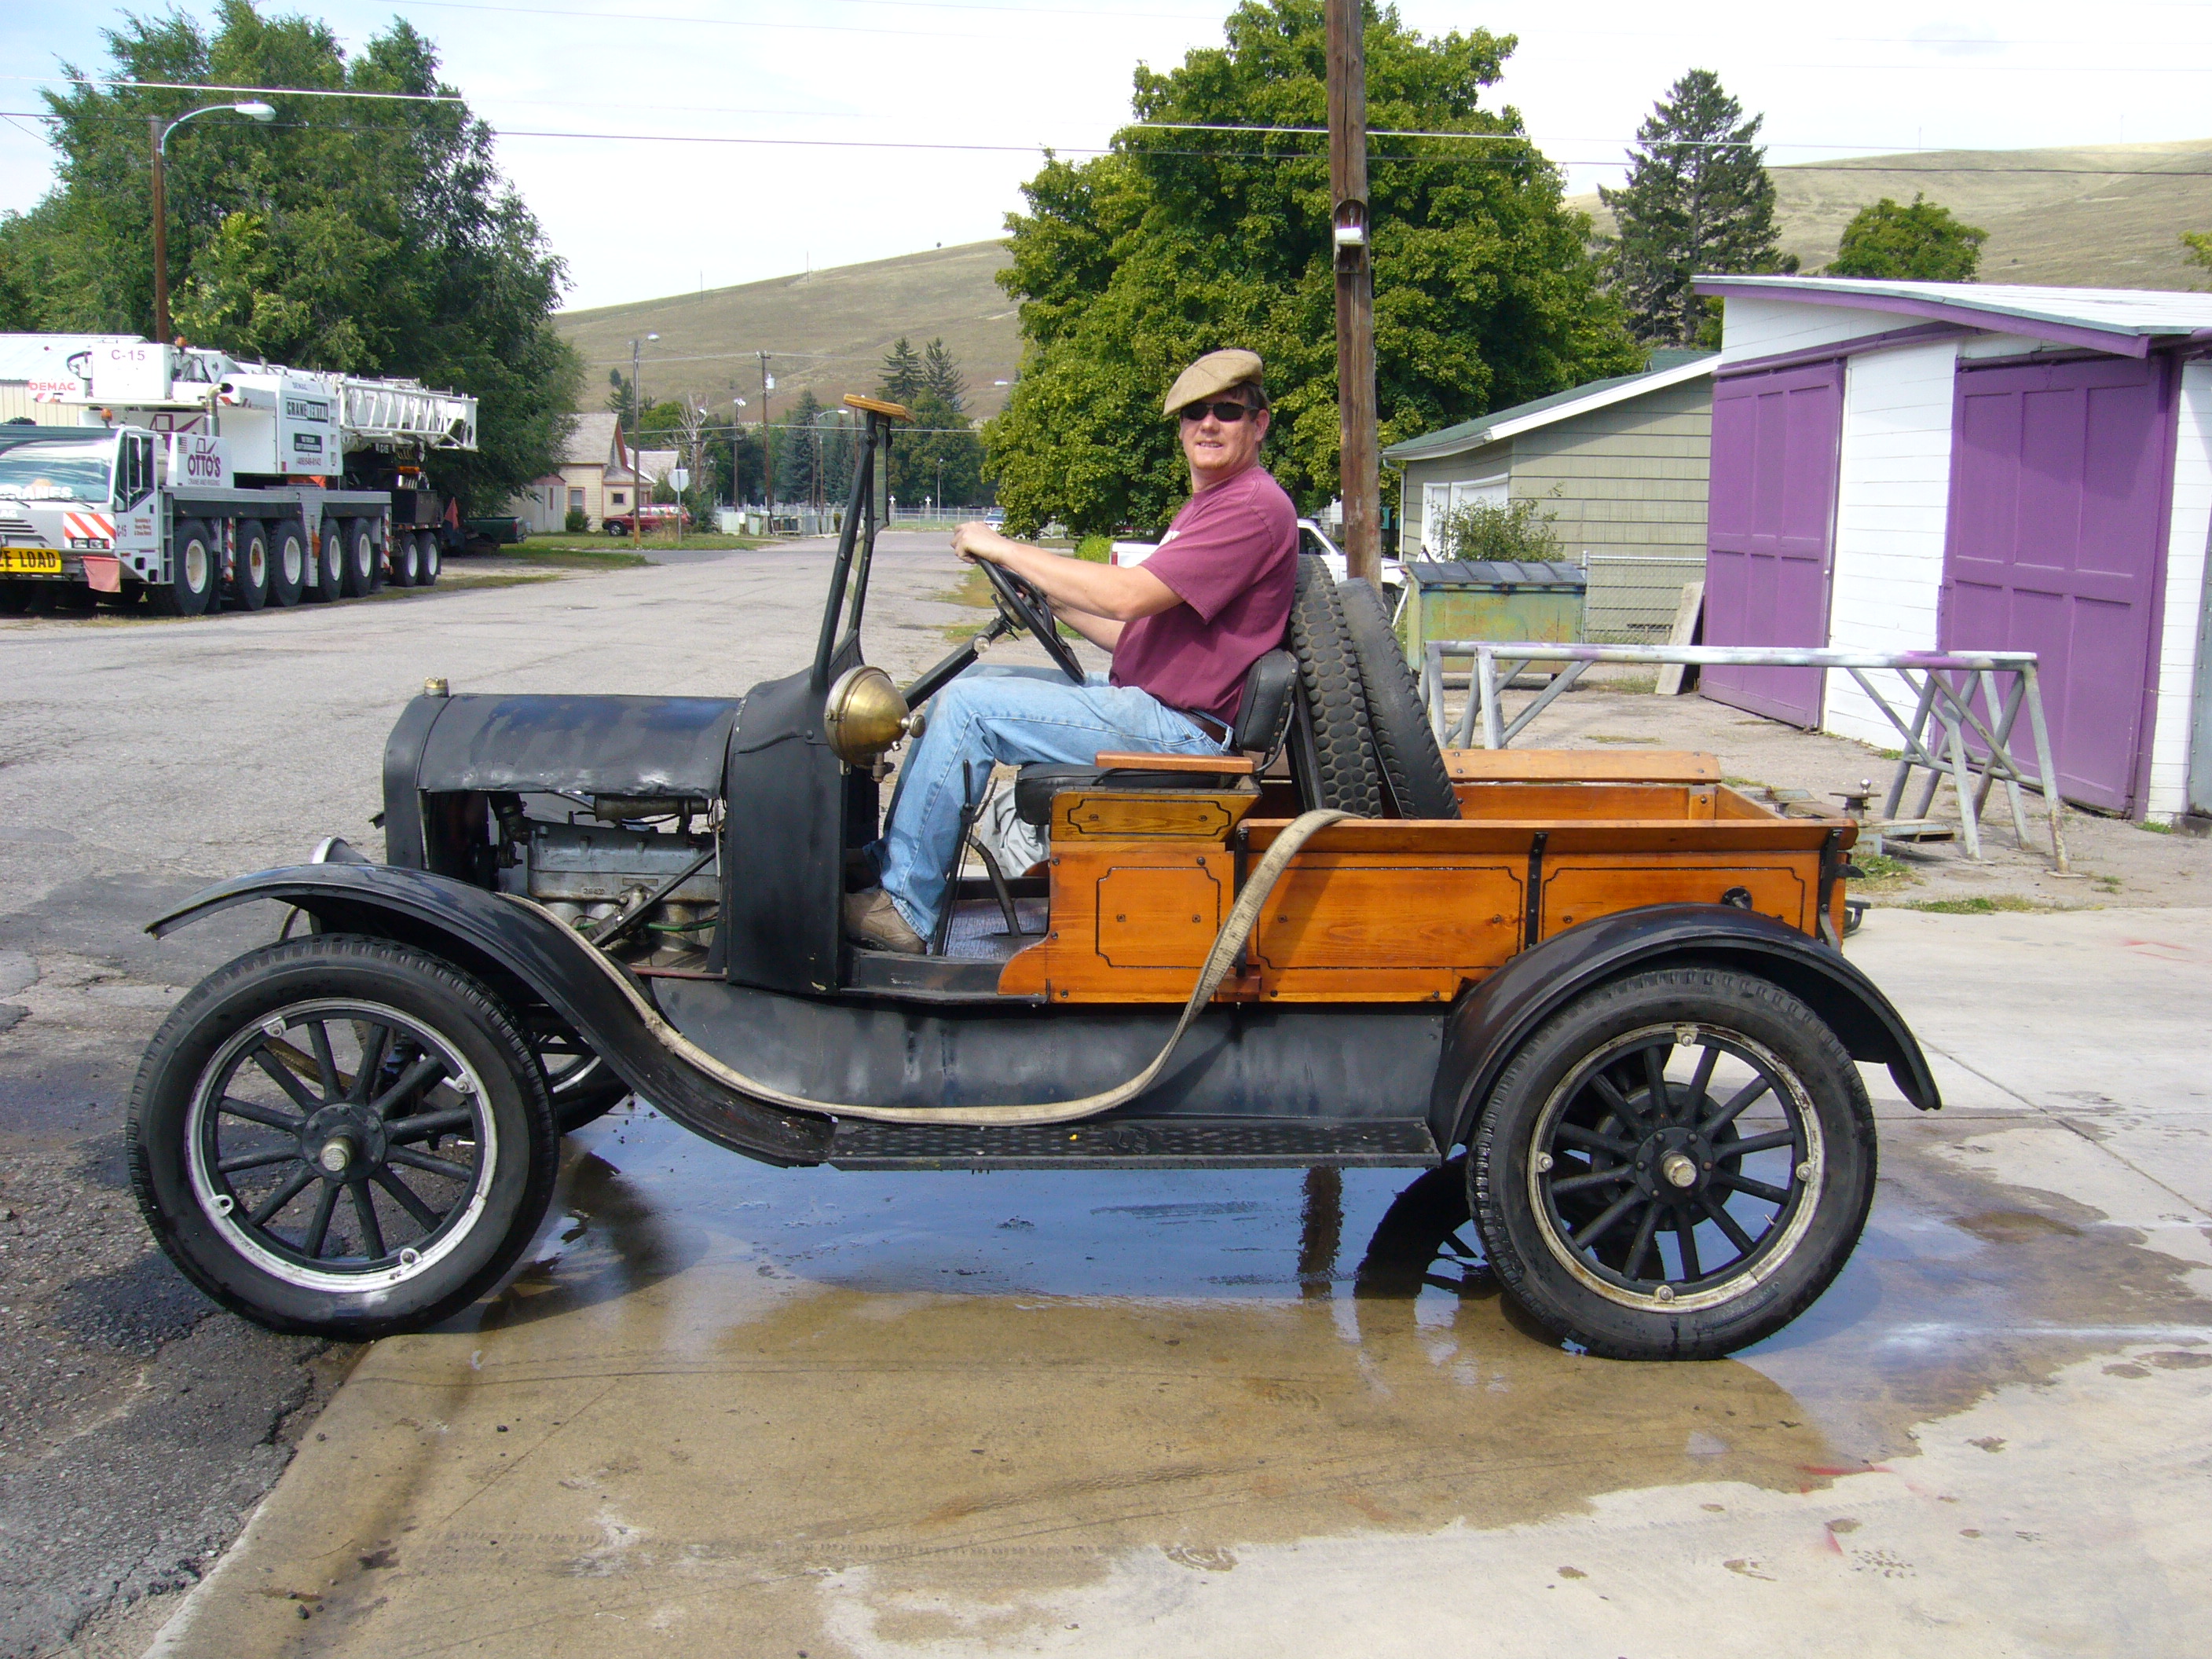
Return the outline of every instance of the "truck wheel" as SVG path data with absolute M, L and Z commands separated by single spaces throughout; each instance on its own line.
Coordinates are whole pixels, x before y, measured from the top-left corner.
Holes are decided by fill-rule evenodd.
M 15 580 L 0 580 L 0 615 L 21 615 L 27 611 L 30 605 L 29 584 Z
M 212 608 L 221 567 L 220 544 L 215 541 L 207 523 L 186 520 L 176 525 L 173 532 L 170 583 L 150 591 L 155 609 L 165 615 L 197 617 L 206 614 Z
M 312 574 L 307 590 L 309 596 L 325 602 L 335 602 L 343 595 L 343 551 L 338 534 L 338 521 L 325 519 L 310 556 Z M 296 522 L 283 526 L 278 534 L 297 533 L 304 547 L 307 544 L 305 526 Z
M 1468 1156 L 1470 1205 L 1492 1267 L 1507 1292 L 1546 1327 L 1601 1355 L 1627 1359 L 1715 1358 L 1778 1331 L 1820 1296 L 1843 1267 L 1859 1236 L 1875 1192 L 1875 1152 L 1872 1113 L 1856 1066 L 1826 1024 L 1801 1001 L 1764 979 L 1721 968 L 1657 969 L 1589 991 L 1547 1021 L 1510 1061 L 1483 1109 Z
M 228 592 L 232 602 L 247 611 L 258 611 L 268 604 L 271 589 L 271 576 L 266 538 L 248 535 L 250 522 L 240 522 L 234 541 Z
M 1360 817 L 1378 818 L 1383 815 L 1382 793 L 1366 699 L 1339 595 L 1325 565 L 1318 557 L 1301 556 L 1297 562 L 1296 591 L 1287 638 L 1299 665 L 1300 715 L 1292 736 L 1303 806 L 1339 809 Z
M 337 520 L 330 521 L 341 550 L 343 593 L 349 598 L 363 597 L 381 586 L 381 572 L 379 568 L 374 544 L 362 520 Z
M 538 1066 L 512 1018 L 480 982 L 424 953 L 376 939 L 324 933 L 254 951 L 216 972 L 188 994 L 157 1034 L 137 1074 L 125 1133 L 135 1192 L 155 1237 L 187 1277 L 223 1305 L 272 1330 L 362 1340 L 433 1324 L 473 1302 L 503 1274 L 532 1237 L 550 1199 L 558 1153 L 550 1108 Z
M 419 581 L 422 586 L 434 586 L 441 572 L 441 547 L 435 531 L 422 531 L 416 534 L 419 546 L 418 564 Z
M 1402 818 L 1457 818 L 1462 815 L 1457 797 L 1411 672 L 1380 594 L 1365 580 L 1347 580 L 1337 590 L 1359 669 L 1385 788 Z
M 411 588 L 419 585 L 420 554 L 419 543 L 412 532 L 402 531 L 398 532 L 392 546 L 392 579 L 393 585 L 404 588 Z
M 300 541 L 270 534 L 270 526 L 262 522 L 241 522 L 239 535 L 242 545 L 249 535 L 262 541 L 270 572 L 270 601 L 281 608 L 289 608 L 300 603 L 308 574 L 304 548 Z

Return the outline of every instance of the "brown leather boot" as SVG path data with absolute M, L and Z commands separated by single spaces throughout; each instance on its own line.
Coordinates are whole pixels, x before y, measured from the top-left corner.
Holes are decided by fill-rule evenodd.
M 847 938 L 861 945 L 905 954 L 925 954 L 927 943 L 907 923 L 887 894 L 879 887 L 847 895 L 844 902 L 844 927 Z

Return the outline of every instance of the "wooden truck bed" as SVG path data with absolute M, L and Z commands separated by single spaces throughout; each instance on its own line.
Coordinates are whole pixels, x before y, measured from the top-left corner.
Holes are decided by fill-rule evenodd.
M 1218 1000 L 1299 1002 L 1449 1001 L 1522 950 L 1577 924 L 1626 909 L 1674 902 L 1731 903 L 1817 935 L 1825 908 L 1832 939 L 1843 927 L 1842 865 L 1857 831 L 1852 820 L 1784 817 L 1722 783 L 1712 756 L 1453 750 L 1445 755 L 1463 815 L 1460 820 L 1361 820 L 1324 828 L 1300 852 L 1272 893 L 1238 973 L 1224 983 Z M 1007 960 L 999 991 L 1071 1004 L 1184 1000 L 1251 863 L 1296 813 L 1286 787 L 1273 780 L 1231 791 L 1073 791 L 1054 799 L 1049 855 L 1050 922 L 1047 938 Z

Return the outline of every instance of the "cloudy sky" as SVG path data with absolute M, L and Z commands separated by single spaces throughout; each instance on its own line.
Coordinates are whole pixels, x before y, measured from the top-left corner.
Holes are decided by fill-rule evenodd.
M 441 48 L 447 77 L 501 132 L 501 159 L 571 268 L 571 305 L 586 307 L 902 253 L 995 235 L 1045 144 L 1073 155 L 1099 147 L 1127 113 L 1130 70 L 1139 60 L 1161 69 L 1220 39 L 1224 0 L 664 0 L 592 9 L 582 0 L 331 0 L 313 7 L 354 47 L 404 15 Z M 1772 162 L 1911 149 L 2152 142 L 2212 136 L 2212 6 L 2163 0 L 2109 0 L 2087 19 L 2076 5 L 1874 0 L 1841 12 L 1691 0 L 1670 8 L 1594 0 L 1574 6 L 1403 0 L 1401 16 L 1425 33 L 1484 27 L 1520 37 L 1496 101 L 1514 106 L 1577 191 L 1619 180 L 1624 149 L 1652 102 L 1685 67 L 1711 67 L 1750 112 L 1765 112 Z M 0 0 L 0 209 L 28 209 L 52 177 L 36 93 L 68 62 L 94 74 L 106 68 L 100 31 L 121 15 L 105 5 Z

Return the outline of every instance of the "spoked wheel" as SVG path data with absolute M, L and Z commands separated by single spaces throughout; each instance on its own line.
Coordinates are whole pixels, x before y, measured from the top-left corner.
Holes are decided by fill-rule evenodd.
M 425 954 L 374 939 L 324 934 L 257 951 L 216 971 L 182 1002 L 150 1046 L 134 1091 L 129 1133 L 134 1182 L 148 1224 L 179 1267 L 219 1302 L 270 1328 L 359 1339 L 420 1328 L 448 1316 L 489 1289 L 528 1242 L 549 1200 L 557 1152 L 550 1104 L 537 1066 L 514 1022 L 482 985 Z
M 620 1103 L 630 1092 L 629 1085 L 599 1057 L 564 1030 L 538 1032 L 532 1037 L 550 1092 L 556 1129 L 564 1135 L 586 1126 Z
M 1599 988 L 1572 1003 L 1536 1031 L 1503 1073 L 1477 1127 L 1468 1164 L 1470 1202 L 1494 1268 L 1509 1291 L 1546 1326 L 1599 1353 L 1623 1358 L 1716 1358 L 1774 1333 L 1818 1297 L 1848 1260 L 1872 1200 L 1875 1161 L 1871 1111 L 1856 1068 L 1829 1029 L 1803 1004 L 1769 982 L 1728 969 L 1661 969 Z

